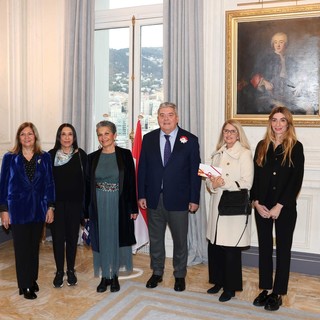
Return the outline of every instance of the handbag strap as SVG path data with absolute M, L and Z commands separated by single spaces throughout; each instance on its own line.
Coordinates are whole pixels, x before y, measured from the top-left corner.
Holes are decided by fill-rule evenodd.
M 240 237 L 236 245 L 234 246 L 237 247 L 241 240 L 243 236 L 248 224 L 248 220 L 249 216 L 247 212 L 246 219 L 246 220 L 244 228 Z M 235 182 L 236 184 L 239 189 L 241 189 L 240 185 L 239 184 L 236 180 Z

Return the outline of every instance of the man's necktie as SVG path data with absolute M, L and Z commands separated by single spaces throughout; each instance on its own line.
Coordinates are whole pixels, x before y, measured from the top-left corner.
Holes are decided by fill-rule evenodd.
M 164 136 L 166 139 L 166 141 L 164 149 L 164 165 L 165 167 L 171 155 L 171 144 L 169 139 L 170 137 L 170 135 L 164 135 Z

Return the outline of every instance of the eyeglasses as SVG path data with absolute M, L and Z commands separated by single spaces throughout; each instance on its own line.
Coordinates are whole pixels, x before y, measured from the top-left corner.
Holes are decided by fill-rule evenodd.
M 224 129 L 223 132 L 225 134 L 231 133 L 229 134 L 233 135 L 237 134 L 237 130 L 232 129 L 232 130 Z

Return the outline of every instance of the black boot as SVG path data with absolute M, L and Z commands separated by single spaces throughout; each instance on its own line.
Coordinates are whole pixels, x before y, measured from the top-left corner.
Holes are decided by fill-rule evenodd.
M 112 292 L 116 292 L 120 290 L 120 285 L 118 280 L 118 276 L 116 275 L 115 274 L 111 282 L 111 286 L 110 291 Z
M 97 292 L 101 293 L 106 291 L 108 286 L 109 284 L 110 286 L 111 280 L 104 277 L 103 278 L 102 276 L 101 281 L 97 288 Z

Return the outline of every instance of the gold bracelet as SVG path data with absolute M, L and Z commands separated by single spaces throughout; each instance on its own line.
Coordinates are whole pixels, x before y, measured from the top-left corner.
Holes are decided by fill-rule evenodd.
M 52 209 L 50 210 L 55 211 L 55 208 L 53 207 L 48 207 L 48 210 Z

